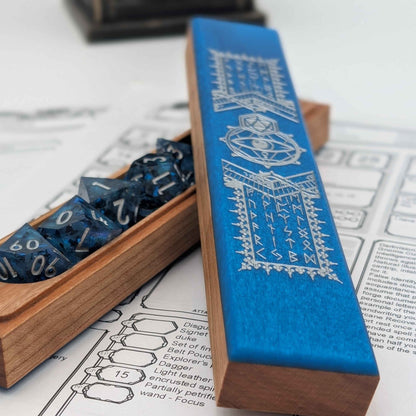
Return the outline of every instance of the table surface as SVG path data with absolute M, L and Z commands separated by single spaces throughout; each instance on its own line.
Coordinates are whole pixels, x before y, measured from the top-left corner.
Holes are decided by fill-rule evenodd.
M 305 98 L 327 102 L 332 105 L 334 119 L 416 130 L 413 101 L 416 96 L 416 49 L 413 44 L 416 39 L 416 3 L 412 0 L 377 0 L 338 2 L 327 0 L 304 2 L 262 0 L 257 2 L 258 8 L 268 14 L 268 25 L 279 30 L 298 95 Z M 0 69 L 0 110 L 16 110 L 65 105 L 110 104 L 133 84 L 166 85 L 166 94 L 186 89 L 184 56 L 185 36 L 117 41 L 90 45 L 85 41 L 61 0 L 14 0 L 3 4 L 0 16 L 0 39 L 2 54 Z

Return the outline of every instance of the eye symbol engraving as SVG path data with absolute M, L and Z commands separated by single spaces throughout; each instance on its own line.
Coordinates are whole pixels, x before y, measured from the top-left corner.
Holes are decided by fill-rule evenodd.
M 261 150 L 271 150 L 273 146 L 272 144 L 262 139 L 258 138 L 251 140 L 251 143 L 253 147 L 253 148 Z
M 247 114 L 239 117 L 239 127 L 230 127 L 225 137 L 221 140 L 225 142 L 232 152 L 233 157 L 241 157 L 255 163 L 261 164 L 267 168 L 274 166 L 280 166 L 290 164 L 299 164 L 298 159 L 305 150 L 299 147 L 292 135 L 281 132 L 276 121 L 260 114 Z

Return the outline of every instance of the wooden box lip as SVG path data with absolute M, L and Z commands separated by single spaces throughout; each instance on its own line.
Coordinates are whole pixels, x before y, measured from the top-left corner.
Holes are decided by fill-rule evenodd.
M 54 291 L 65 283 L 72 281 L 74 285 L 88 278 L 90 274 L 99 270 L 102 266 L 102 261 L 109 262 L 118 256 L 118 251 L 113 248 L 126 248 L 140 241 L 142 235 L 145 231 L 155 225 L 158 219 L 186 200 L 196 192 L 196 185 L 193 185 L 177 196 L 159 208 L 149 216 L 143 219 L 125 231 L 107 244 L 96 251 L 60 275 L 56 277 L 44 281 L 29 283 L 10 283 L 0 282 L 0 323 L 14 318 Z M 30 225 L 36 226 L 60 207 L 58 207 L 30 222 Z M 110 176 L 113 178 L 119 178 L 127 171 L 128 165 Z M 178 141 L 190 137 L 190 130 L 186 131 L 173 139 Z M 0 245 L 12 235 L 10 234 L 0 240 Z

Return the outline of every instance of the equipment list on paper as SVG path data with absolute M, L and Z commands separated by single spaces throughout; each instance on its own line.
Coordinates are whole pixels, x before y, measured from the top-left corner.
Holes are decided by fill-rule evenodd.
M 206 405 L 206 401 L 210 401 L 215 400 L 212 377 L 201 373 L 203 368 L 211 368 L 211 352 L 210 348 L 207 344 L 208 336 L 208 325 L 204 324 L 196 323 L 186 320 L 181 328 L 170 344 L 160 356 L 161 357 L 154 370 L 153 375 L 149 376 L 142 387 L 140 394 L 146 396 L 162 399 L 167 399 L 186 404 L 202 407 Z

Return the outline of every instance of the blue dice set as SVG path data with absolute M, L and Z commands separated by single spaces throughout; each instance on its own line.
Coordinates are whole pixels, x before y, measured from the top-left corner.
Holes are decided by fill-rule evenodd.
M 158 139 L 156 153 L 146 155 L 134 161 L 123 179 L 114 179 L 81 177 L 78 194 L 74 196 L 40 224 L 37 229 L 26 223 L 0 246 L 0 281 L 10 283 L 29 283 L 45 280 L 59 275 L 110 241 L 192 185 L 194 181 L 192 151 L 191 147 L 188 143 Z

